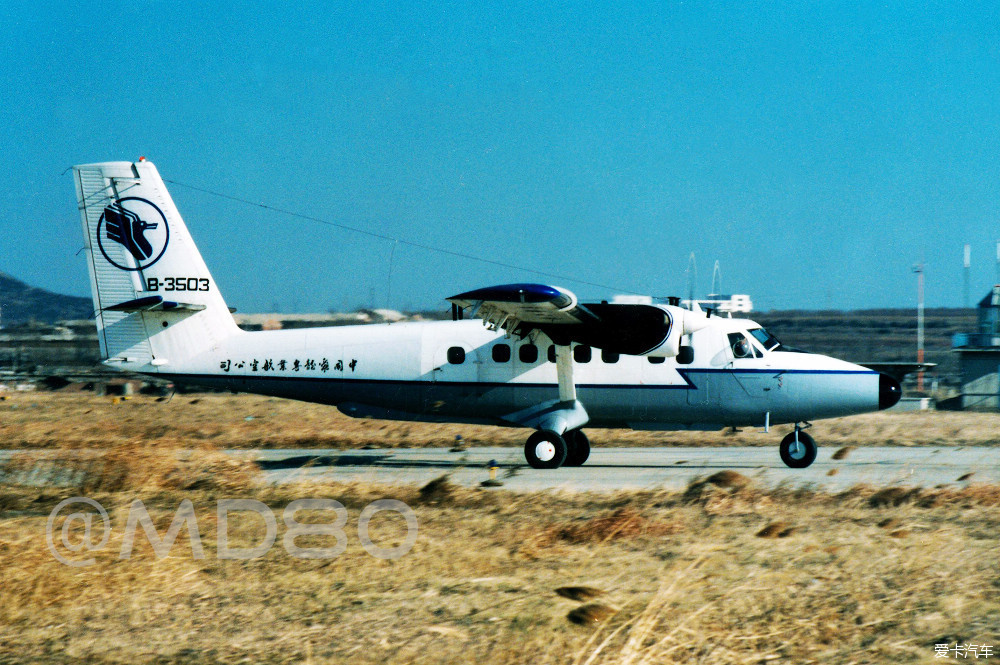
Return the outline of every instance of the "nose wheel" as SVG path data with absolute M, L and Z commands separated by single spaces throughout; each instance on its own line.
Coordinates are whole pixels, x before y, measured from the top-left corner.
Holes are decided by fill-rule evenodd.
M 783 438 L 780 444 L 779 450 L 782 461 L 790 468 L 805 468 L 811 465 L 816 458 L 818 449 L 814 439 L 803 431 L 800 427 L 796 426 L 795 430 Z

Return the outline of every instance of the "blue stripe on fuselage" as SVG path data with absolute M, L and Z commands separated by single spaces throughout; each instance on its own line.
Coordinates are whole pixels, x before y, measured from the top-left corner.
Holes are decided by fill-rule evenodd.
M 174 374 L 151 374 L 160 378 L 177 381 L 210 379 L 257 380 L 327 382 L 363 384 L 400 385 L 416 384 L 460 386 L 505 387 L 515 387 L 534 388 L 556 386 L 556 382 L 537 383 L 511 381 L 505 382 L 470 381 L 435 381 L 427 379 L 374 379 L 303 376 L 271 376 L 263 374 Z M 768 374 L 776 376 L 787 374 L 826 375 L 879 375 L 876 371 L 868 370 L 749 369 L 719 369 L 700 368 L 696 369 L 677 369 L 678 374 L 685 380 L 686 384 L 638 384 L 594 383 L 576 384 L 578 389 L 636 389 L 640 390 L 663 389 L 698 389 L 690 379 L 688 374 Z

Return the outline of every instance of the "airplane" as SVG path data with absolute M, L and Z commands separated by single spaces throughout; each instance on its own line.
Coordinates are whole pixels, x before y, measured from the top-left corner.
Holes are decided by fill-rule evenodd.
M 840 360 L 789 348 L 752 320 L 719 317 L 710 310 L 684 309 L 675 298 L 665 304 L 581 303 L 569 289 L 543 284 L 509 284 L 471 290 L 451 297 L 452 320 L 248 332 L 238 327 L 153 162 L 137 160 L 73 166 L 78 205 L 82 219 L 101 355 L 105 365 L 174 382 L 334 405 L 348 417 L 500 425 L 533 429 L 525 444 L 526 463 L 538 470 L 580 466 L 587 460 L 591 447 L 582 427 L 648 430 L 712 430 L 794 424 L 779 446 L 780 457 L 789 468 L 807 468 L 817 456 L 817 443 L 804 431 L 813 420 L 871 412 L 893 406 L 901 397 L 900 383 L 886 374 Z

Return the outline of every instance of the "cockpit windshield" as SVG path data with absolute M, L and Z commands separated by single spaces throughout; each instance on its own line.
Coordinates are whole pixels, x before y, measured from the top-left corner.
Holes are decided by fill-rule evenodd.
M 749 334 L 753 336 L 756 340 L 760 342 L 767 351 L 773 351 L 782 344 L 772 335 L 762 328 L 748 329 Z

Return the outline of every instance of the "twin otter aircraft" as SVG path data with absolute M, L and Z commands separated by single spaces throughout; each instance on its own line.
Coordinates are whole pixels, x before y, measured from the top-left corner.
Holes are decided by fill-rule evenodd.
M 454 321 L 422 322 L 250 332 L 238 328 L 154 165 L 142 158 L 137 162 L 108 162 L 74 167 L 78 204 L 82 216 L 101 352 L 105 365 L 174 381 L 334 405 L 351 417 L 518 426 L 534 429 L 525 446 L 526 462 L 536 469 L 583 465 L 591 449 L 582 427 L 682 430 L 794 423 L 796 428 L 780 442 L 780 457 L 790 467 L 803 468 L 815 461 L 817 445 L 798 423 L 889 408 L 900 399 L 900 386 L 894 379 L 857 365 L 788 348 L 751 320 L 723 318 L 669 304 L 581 303 L 566 289 L 538 284 L 515 284 L 479 289 L 451 297 Z

